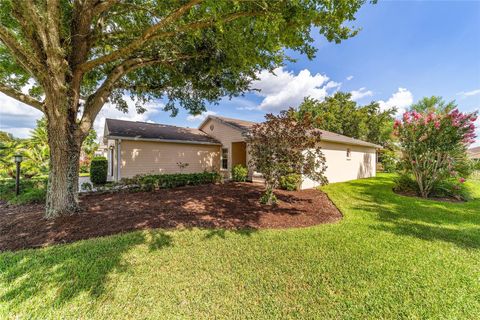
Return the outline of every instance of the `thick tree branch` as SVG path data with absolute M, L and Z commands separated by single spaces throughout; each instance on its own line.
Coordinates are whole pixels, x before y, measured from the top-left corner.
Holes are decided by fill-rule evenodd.
M 32 76 L 39 76 L 38 71 L 39 73 L 42 69 L 40 62 L 36 58 L 29 54 L 15 38 L 8 29 L 0 25 L 0 41 L 2 41 L 12 54 L 15 59 L 21 64 L 23 68 L 32 74 Z
M 87 62 L 81 65 L 80 67 L 83 72 L 89 71 L 99 65 L 107 63 L 126 57 L 131 53 L 138 49 L 149 40 L 160 30 L 169 24 L 175 21 L 197 4 L 201 3 L 204 0 L 191 0 L 186 4 L 182 6 L 173 12 L 158 23 L 150 27 L 138 38 L 134 40 L 127 46 L 111 53 L 93 60 Z
M 104 0 L 106 1 L 98 0 L 100 1 L 96 1 L 96 3 L 93 7 L 93 16 L 95 16 L 99 15 L 108 10 L 114 5 L 120 2 L 119 0 Z
M 227 23 L 238 19 L 244 17 L 251 17 L 264 15 L 266 13 L 259 11 L 253 12 L 239 12 L 231 14 L 226 16 L 222 19 L 216 20 L 201 21 L 184 25 L 180 27 L 173 31 L 156 33 L 158 34 L 152 36 L 152 39 L 171 37 L 183 32 L 190 31 L 207 28 L 214 25 L 218 23 Z
M 169 59 L 141 58 L 133 58 L 125 61 L 113 69 L 105 80 L 95 93 L 88 97 L 86 101 L 82 118 L 80 124 L 81 131 L 87 135 L 98 113 L 107 101 L 109 97 L 116 85 L 123 76 L 135 70 L 152 65 L 161 64 L 168 65 L 176 61 L 192 59 L 204 56 L 203 54 L 197 54 L 193 55 L 180 56 L 175 58 Z
M 44 112 L 44 104 L 36 99 L 17 90 L 5 85 L 0 83 L 0 91 L 8 96 L 37 109 L 43 112 Z

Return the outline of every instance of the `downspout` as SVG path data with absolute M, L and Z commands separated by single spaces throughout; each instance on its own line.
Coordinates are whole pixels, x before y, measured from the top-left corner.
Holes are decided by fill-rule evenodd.
M 121 180 L 121 139 L 117 139 L 119 140 L 116 140 L 116 153 L 117 157 L 116 161 L 117 167 L 117 172 L 115 181 L 118 182 Z

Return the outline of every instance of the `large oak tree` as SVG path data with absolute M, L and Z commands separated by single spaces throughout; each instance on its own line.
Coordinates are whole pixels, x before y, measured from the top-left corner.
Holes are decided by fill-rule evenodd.
M 43 112 L 48 120 L 48 139 L 51 151 L 49 183 L 46 205 L 46 216 L 51 217 L 78 211 L 77 194 L 80 147 L 103 105 L 110 100 L 123 110 L 128 107 L 122 96 L 129 95 L 137 98 L 137 111 L 143 112 L 142 102 L 162 98 L 168 101 L 165 108 L 175 114 L 180 106 L 195 114 L 205 110 L 204 101 L 216 101 L 222 97 L 237 95 L 249 89 L 250 83 L 258 71 L 264 69 L 272 70 L 285 60 L 285 48 L 301 52 L 310 58 L 314 58 L 311 33 L 313 28 L 329 40 L 337 42 L 355 35 L 357 30 L 343 24 L 354 19 L 354 15 L 366 0 L 126 0 L 0 0 L 0 91 Z M 21 91 L 28 83 L 30 88 L 28 95 Z

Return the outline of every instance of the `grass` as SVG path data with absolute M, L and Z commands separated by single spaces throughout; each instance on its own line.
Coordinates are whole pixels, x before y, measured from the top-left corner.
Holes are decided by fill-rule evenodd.
M 469 183 L 476 199 L 467 203 L 442 203 L 400 196 L 392 193 L 392 175 L 382 175 L 376 178 L 329 185 L 323 188 L 346 216 L 340 223 L 301 229 L 256 231 L 190 230 L 169 231 L 155 230 L 94 239 L 40 249 L 0 253 L 0 318 L 167 318 L 249 318 L 253 319 L 300 318 L 411 318 L 475 319 L 480 317 L 480 180 Z

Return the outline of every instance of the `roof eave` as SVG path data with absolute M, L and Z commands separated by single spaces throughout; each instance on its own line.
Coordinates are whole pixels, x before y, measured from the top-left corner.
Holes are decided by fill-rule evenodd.
M 334 139 L 322 138 L 321 137 L 321 141 L 323 141 L 341 144 L 348 145 L 353 145 L 366 147 L 378 149 L 384 149 L 382 146 L 374 144 L 371 144 L 367 142 L 363 143 L 358 142 L 353 142 L 339 141 Z
M 184 140 L 164 139 L 152 138 L 132 137 L 124 136 L 112 135 L 108 135 L 107 138 L 115 140 L 116 139 L 126 140 L 139 141 L 156 142 L 173 143 L 190 144 L 211 145 L 216 145 L 221 146 L 221 143 L 217 142 L 195 141 Z

